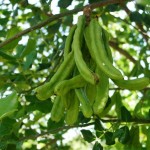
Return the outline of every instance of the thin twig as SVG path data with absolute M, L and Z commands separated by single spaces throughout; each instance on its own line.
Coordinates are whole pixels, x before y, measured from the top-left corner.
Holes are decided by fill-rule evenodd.
M 73 128 L 77 128 L 82 127 L 80 128 L 90 126 L 95 124 L 95 122 L 92 122 L 90 123 L 79 125 L 65 126 L 50 130 L 46 132 L 39 134 L 34 135 L 32 136 L 24 137 L 19 140 L 20 141 L 18 142 L 27 140 L 31 139 L 35 139 L 39 137 L 45 136 L 46 135 L 58 133 L 59 131 L 68 130 Z M 144 124 L 150 124 L 150 120 L 144 119 L 140 119 L 134 118 L 130 120 L 124 121 L 121 120 L 116 118 L 112 118 L 104 119 L 100 118 L 100 120 L 104 123 L 111 123 L 109 122 L 113 123 L 111 122 L 116 123 L 116 122 L 121 123 L 129 123 Z
M 76 8 L 72 10 L 67 11 L 63 13 L 54 15 L 49 18 L 46 20 L 36 25 L 26 29 L 19 33 L 8 39 L 3 42 L 0 43 L 0 48 L 1 48 L 10 43 L 16 39 L 17 39 L 28 33 L 40 28 L 45 26 L 53 21 L 57 20 L 65 16 L 71 15 L 78 12 L 83 11 L 84 8 L 89 7 L 92 9 L 98 8 L 99 7 L 106 6 L 110 4 L 114 4 L 127 2 L 127 0 L 105 0 L 107 1 L 103 1 L 96 3 L 95 3 L 81 7 L 82 8 Z
M 150 120 L 144 119 L 138 119 L 134 118 L 130 120 L 124 121 L 120 120 L 116 118 L 112 119 L 108 118 L 109 119 L 100 119 L 101 121 L 105 123 L 111 122 L 115 122 L 124 123 L 124 122 L 128 123 L 126 122 L 130 123 L 143 124 L 150 124 Z
M 58 133 L 59 131 L 68 130 L 73 128 L 77 128 L 81 127 L 79 128 L 84 127 L 90 126 L 95 124 L 94 123 L 93 121 L 92 123 L 90 123 L 79 125 L 65 126 L 50 130 L 46 132 L 40 134 L 32 135 L 34 136 L 24 137 L 22 138 L 18 141 L 22 141 L 30 139 L 35 139 L 39 137 L 45 136 L 46 135 Z

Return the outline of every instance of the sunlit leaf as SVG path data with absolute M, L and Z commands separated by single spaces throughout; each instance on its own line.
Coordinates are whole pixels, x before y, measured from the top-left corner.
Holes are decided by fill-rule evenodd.
M 1 49 L 5 50 L 13 50 L 13 48 L 15 48 L 20 40 L 22 38 L 18 38 L 14 40 L 6 45 Z M 8 30 L 6 37 L 6 39 L 8 39 L 12 37 L 16 34 L 20 32 L 20 29 L 17 27 L 12 27 L 12 28 Z
M 150 93 L 148 90 L 146 94 L 145 93 L 145 98 L 140 100 L 137 104 L 134 109 L 134 116 L 139 119 L 149 119 L 149 115 L 150 103 L 149 99 L 150 95 Z
M 143 0 L 145 1 L 141 0 L 136 0 L 137 3 L 144 5 L 150 5 L 150 1 L 148 0 Z
M 36 39 L 30 38 L 28 41 L 28 42 L 21 55 L 21 57 L 24 57 L 33 51 L 35 51 L 36 47 Z
M 17 112 L 18 101 L 17 97 L 18 97 L 16 92 L 13 92 L 13 93 L 9 95 L 4 98 L 1 98 L 0 101 L 0 119 L 4 118 L 4 117 L 12 115 L 16 110 Z
M 34 51 L 32 52 L 28 55 L 26 57 L 26 61 L 24 63 L 23 69 L 25 70 L 30 68 L 31 67 L 33 62 L 34 62 L 34 58 L 35 59 L 37 55 L 35 54 L 38 54 Z
M 25 82 L 23 81 L 19 81 L 14 83 L 15 85 L 15 87 L 18 92 L 27 91 L 31 89 L 31 86 Z
M 115 103 L 115 98 L 112 97 L 116 96 L 114 94 L 111 98 L 109 97 L 105 107 L 104 110 L 105 111 L 101 111 L 103 112 L 99 114 L 99 117 L 103 117 L 104 116 L 109 112 Z

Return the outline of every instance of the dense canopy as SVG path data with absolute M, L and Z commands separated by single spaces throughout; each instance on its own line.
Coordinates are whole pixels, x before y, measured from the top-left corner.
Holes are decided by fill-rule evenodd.
M 38 150 L 86 150 L 90 149 L 97 150 L 119 150 L 146 150 L 150 149 L 150 88 L 149 84 L 150 78 L 150 0 L 143 0 L 56 0 L 35 0 L 31 1 L 27 0 L 0 0 L 0 103 L 0 150 Z M 104 52 L 95 52 L 98 48 L 107 50 Z M 90 27 L 90 22 L 92 25 L 92 18 L 96 23 Z M 87 99 L 94 99 L 88 105 Z M 77 105 L 77 109 L 74 110 L 72 104 Z M 96 102 L 95 95 L 100 99 Z M 69 49 L 66 48 L 68 43 Z

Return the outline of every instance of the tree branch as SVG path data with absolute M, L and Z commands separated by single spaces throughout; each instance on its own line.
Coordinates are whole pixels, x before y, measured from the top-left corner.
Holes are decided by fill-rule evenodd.
M 19 140 L 20 141 L 22 141 L 30 139 L 35 139 L 39 137 L 47 135 L 52 134 L 58 133 L 60 131 L 72 129 L 72 128 L 85 127 L 92 125 L 94 125 L 94 122 L 89 123 L 80 125 L 65 126 L 50 130 L 46 132 L 39 134 L 27 137 L 24 137 Z
M 127 52 L 123 49 L 118 46 L 118 44 L 112 41 L 109 41 L 110 46 L 117 50 L 117 51 L 123 55 L 128 59 L 135 64 L 137 61 Z
M 128 90 L 126 89 L 122 89 L 118 87 L 114 88 L 109 88 L 109 90 L 115 90 L 113 91 L 120 90 Z M 145 87 L 144 89 L 140 90 L 139 91 L 145 90 L 144 91 L 150 90 L 150 87 Z M 134 90 L 129 90 L 132 91 L 136 91 Z
M 65 126 L 50 130 L 46 132 L 39 134 L 34 135 L 32 136 L 24 137 L 19 140 L 20 141 L 18 142 L 23 141 L 30 139 L 34 139 L 33 140 L 39 137 L 45 136 L 46 135 L 58 133 L 59 131 L 68 130 L 73 128 L 84 127 L 90 126 L 95 124 L 95 122 L 92 122 L 90 123 L 79 125 Z M 119 119 L 115 118 L 101 119 L 100 117 L 100 120 L 104 123 L 111 123 L 109 122 L 113 123 L 117 123 L 115 122 L 122 123 L 128 123 L 143 124 L 150 124 L 150 120 L 142 119 L 133 118 L 133 119 L 127 121 L 123 121 Z
M 111 119 L 107 118 L 109 119 L 100 119 L 102 122 L 107 123 L 112 122 L 116 122 L 125 123 L 123 122 L 128 123 L 142 124 L 150 124 L 150 120 L 142 119 L 133 118 L 132 120 L 124 121 L 117 119 L 113 118 L 115 119 Z
M 110 4 L 114 4 L 127 2 L 129 0 L 105 0 L 107 1 L 103 1 L 96 3 L 95 3 L 81 7 L 82 8 L 78 8 L 64 12 L 65 13 L 57 14 L 52 16 L 46 20 L 36 25 L 26 29 L 19 33 L 8 39 L 3 42 L 0 43 L 0 48 L 1 48 L 10 43 L 16 39 L 19 39 L 17 38 L 21 37 L 26 34 L 40 28 L 45 26 L 53 21 L 57 20 L 65 16 L 74 14 L 75 13 L 79 12 L 84 10 L 84 8 L 89 7 L 92 9 L 98 8 L 99 7 L 106 6 Z

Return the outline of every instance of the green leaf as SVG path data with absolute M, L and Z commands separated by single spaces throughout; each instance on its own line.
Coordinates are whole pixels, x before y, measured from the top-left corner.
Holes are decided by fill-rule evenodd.
M 119 142 L 123 144 L 126 144 L 130 139 L 130 132 L 128 127 L 126 126 L 123 127 L 119 129 L 123 131 L 123 133 L 119 138 Z
M 131 121 L 132 119 L 132 117 L 130 113 L 126 108 L 127 107 L 122 106 L 121 109 L 121 120 L 127 122 L 127 121 Z
M 28 42 L 21 55 L 22 59 L 24 57 L 33 51 L 35 51 L 36 47 L 36 39 L 34 38 L 35 39 L 31 38 L 28 40 Z
M 150 12 L 150 10 L 149 11 L 149 14 L 145 14 L 143 17 L 143 21 L 149 28 L 150 26 L 150 16 L 149 18 L 150 14 L 149 16 Z M 149 9 L 150 9 L 150 7 L 149 5 Z
M 104 128 L 101 123 L 99 119 L 95 119 L 95 121 L 94 126 L 95 130 L 102 131 L 104 130 Z
M 10 1 L 14 6 L 15 4 L 20 2 L 20 0 L 10 0 Z
M 100 137 L 100 136 L 103 132 L 104 128 L 101 123 L 99 119 L 96 119 L 94 124 L 94 128 L 96 132 L 96 136 L 99 137 Z
M 13 130 L 12 131 L 13 125 L 15 122 L 13 119 L 7 118 L 5 118 L 1 120 L 0 123 L 0 137 L 2 137 L 2 136 L 10 134 Z
M 139 136 L 140 138 L 139 132 L 140 134 L 139 129 L 139 128 L 140 127 L 136 126 L 133 125 L 130 130 L 130 140 L 124 145 L 124 149 L 128 149 L 135 150 L 135 149 L 140 150 L 142 149 L 140 142 Z
M 61 21 L 55 21 L 53 22 L 49 25 L 47 29 L 51 37 L 52 35 L 53 37 L 53 34 L 57 33 L 60 26 L 61 25 Z
M 6 35 L 6 31 L 2 30 L 0 30 L 0 37 L 5 37 Z
M 37 133 L 34 129 L 25 129 L 25 136 L 28 137 L 34 135 L 38 134 Z
M 130 132 L 128 126 L 124 126 L 116 130 L 113 136 L 114 138 L 118 138 L 118 141 L 123 144 L 126 144 L 130 139 Z
M 110 97 L 108 97 L 108 99 L 104 109 L 106 109 L 110 106 L 112 101 Z
M 53 130 L 61 127 L 64 125 L 64 121 L 62 120 L 58 122 L 52 121 L 50 118 L 47 123 L 48 128 L 49 130 Z
M 0 99 L 0 120 L 5 117 L 8 116 L 12 115 L 16 110 L 17 112 L 18 101 L 17 97 L 18 99 L 18 97 L 16 92 L 13 92 L 13 93 L 9 95 L 4 98 Z
M 139 75 L 143 73 L 143 67 L 141 65 L 139 61 L 137 61 L 135 65 L 131 71 L 129 75 L 130 76 L 137 77 Z
M 0 51 L 0 57 L 4 58 L 4 59 L 8 60 L 17 64 L 16 59 L 16 58 L 3 52 L 4 51 Z
M 16 81 L 15 83 L 14 81 L 15 89 L 18 91 L 16 92 L 21 92 L 30 90 L 31 89 L 30 85 L 25 82 L 27 81 Z
M 39 101 L 35 95 L 26 95 L 25 97 L 28 102 L 30 102 L 30 105 L 28 107 L 28 111 L 32 111 L 37 110 L 41 112 L 47 114 L 45 113 L 49 113 L 53 105 L 53 104 L 50 99 L 43 101 Z
M 115 99 L 113 98 L 114 96 L 113 94 L 112 98 L 109 97 L 105 107 L 101 114 L 100 113 L 99 117 L 102 117 L 106 115 L 111 109 L 115 103 Z
M 7 145 L 7 141 L 3 142 L 1 140 L 0 144 L 0 148 L 1 150 L 6 149 Z
M 20 40 L 22 38 L 18 38 L 14 40 L 6 45 L 1 49 L 5 50 L 13 50 L 13 48 L 15 48 Z M 7 31 L 6 40 L 12 37 L 16 34 L 20 32 L 20 29 L 19 28 L 15 26 L 16 27 L 10 27 L 12 28 Z
M 68 0 L 64 1 L 65 0 L 59 0 L 58 5 L 60 8 L 67 8 L 72 2 L 72 0 Z
M 92 150 L 103 150 L 103 149 L 102 145 L 98 142 L 96 141 L 94 145 Z
M 8 150 L 11 149 L 12 150 L 16 150 L 16 144 L 8 144 L 7 147 Z
M 116 108 L 115 106 L 115 108 L 118 118 L 121 119 L 121 112 L 122 102 L 122 98 L 119 92 L 117 91 L 113 94 L 112 99 L 116 100 L 115 101 Z
M 67 16 L 65 17 L 64 18 L 63 23 L 64 25 L 71 26 L 73 21 L 73 16 Z
M 93 135 L 91 131 L 83 129 L 82 131 L 81 129 L 81 132 L 85 141 L 89 142 L 89 143 L 95 140 L 95 136 Z
M 147 131 L 146 134 L 147 138 L 146 145 L 147 149 L 150 149 L 150 127 L 147 127 L 149 128 L 145 131 Z
M 105 133 L 106 144 L 109 145 L 114 145 L 115 143 L 115 141 L 113 137 L 113 132 L 109 132 L 109 131 Z
M 0 25 L 2 26 L 7 24 L 8 20 L 8 18 L 0 18 Z
M 91 119 L 92 118 L 88 118 L 84 117 L 83 113 L 81 112 L 79 112 L 78 121 L 78 123 L 88 123 Z
M 133 22 L 141 23 L 142 22 L 142 18 L 141 14 L 136 11 L 137 12 L 131 12 L 130 15 L 130 20 Z
M 20 58 L 23 51 L 25 47 L 24 45 L 18 44 L 15 49 L 16 51 L 16 55 L 15 56 L 16 58 Z
M 90 4 L 93 3 L 103 1 L 101 0 L 88 0 Z
M 110 4 L 112 5 L 108 5 L 106 8 L 106 11 L 110 12 L 114 12 L 119 10 L 119 8 L 118 4 Z
M 149 114 L 150 104 L 150 100 L 149 102 L 150 96 L 150 92 L 148 89 L 144 96 L 136 105 L 134 109 L 134 117 L 139 118 L 137 119 L 142 119 L 149 120 L 150 116 Z
M 36 51 L 34 51 L 32 52 L 26 56 L 26 61 L 24 63 L 23 69 L 25 70 L 29 69 L 32 65 L 32 64 L 34 61 L 37 55 L 35 54 L 37 54 Z
M 135 1 L 139 4 L 146 5 L 150 5 L 150 1 L 148 0 L 137 0 Z

